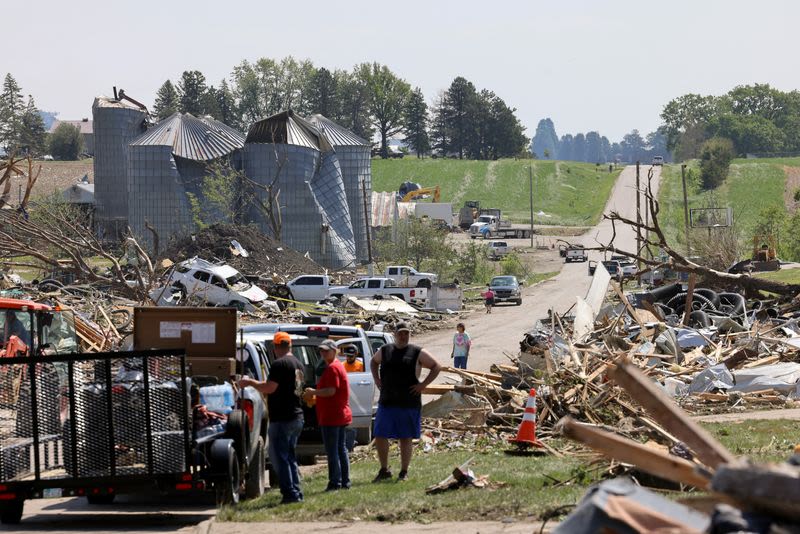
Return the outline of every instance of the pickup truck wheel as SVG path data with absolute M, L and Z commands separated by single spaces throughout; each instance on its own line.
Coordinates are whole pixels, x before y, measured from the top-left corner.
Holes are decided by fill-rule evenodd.
M 264 442 L 263 438 L 259 437 L 255 451 L 255 455 L 248 468 L 248 473 L 245 485 L 245 498 L 250 499 L 257 498 L 264 494 L 265 480 L 265 461 Z
M 5 524 L 19 524 L 22 517 L 24 505 L 24 500 L 19 499 L 13 500 L 4 503 L 0 509 L 0 523 Z
M 426 288 L 431 288 L 432 284 L 430 279 L 423 279 L 418 282 L 417 287 Z
M 103 494 L 101 495 L 90 495 L 86 497 L 89 504 L 94 505 L 109 505 L 113 503 L 115 499 L 115 494 Z
M 238 504 L 240 498 L 239 491 L 241 484 L 241 476 L 238 457 L 236 451 L 232 448 L 228 448 L 227 471 L 227 476 L 219 480 L 216 486 L 216 494 L 218 503 L 225 505 Z
M 476 236 L 475 235 L 471 235 L 470 238 L 474 240 L 475 238 L 476 240 Z
M 520 306 L 522 303 L 522 299 L 520 298 L 521 299 L 517 299 L 515 303 L 517 305 L 515 306 Z
M 247 414 L 243 410 L 236 409 L 229 414 L 225 429 L 225 437 L 229 439 L 233 440 L 236 451 L 240 458 L 245 458 L 246 454 L 249 449 L 248 430 L 249 427 Z

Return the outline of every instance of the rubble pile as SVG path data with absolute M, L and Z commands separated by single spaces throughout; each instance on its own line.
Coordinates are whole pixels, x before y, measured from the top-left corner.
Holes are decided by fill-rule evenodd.
M 258 276 L 278 282 L 285 282 L 300 274 L 323 274 L 326 270 L 308 257 L 284 244 L 265 235 L 257 227 L 226 224 L 221 223 L 209 226 L 191 235 L 170 243 L 166 250 L 160 254 L 161 258 L 175 262 L 195 256 L 212 260 L 224 261 L 246 275 Z M 238 242 L 247 254 L 243 255 L 237 247 L 231 245 L 232 241 Z

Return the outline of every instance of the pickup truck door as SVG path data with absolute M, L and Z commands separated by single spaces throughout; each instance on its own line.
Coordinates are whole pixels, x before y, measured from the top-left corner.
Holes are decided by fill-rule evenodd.
M 366 280 L 358 280 L 350 285 L 346 292 L 349 296 L 362 297 L 366 294 Z
M 337 346 L 354 345 L 358 350 L 358 356 L 364 364 L 364 372 L 354 373 L 348 373 L 348 379 L 350 386 L 350 394 L 349 401 L 355 424 L 357 418 L 371 418 L 373 413 L 373 408 L 375 392 L 375 387 L 373 377 L 369 366 L 369 362 L 363 355 L 370 354 L 369 350 L 365 345 L 366 341 L 362 338 L 348 338 L 336 341 Z M 340 355 L 340 360 L 344 361 L 344 357 Z
M 376 294 L 382 294 L 382 280 L 368 280 L 366 286 L 365 296 L 370 297 Z

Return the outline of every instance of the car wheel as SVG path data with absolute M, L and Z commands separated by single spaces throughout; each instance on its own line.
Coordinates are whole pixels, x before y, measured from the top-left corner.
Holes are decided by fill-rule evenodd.
M 216 486 L 216 494 L 218 503 L 223 504 L 238 504 L 240 497 L 239 490 L 241 483 L 241 476 L 237 454 L 234 448 L 228 448 L 227 471 L 227 476 L 219 480 Z
M 522 304 L 522 300 L 521 298 L 516 300 L 516 305 L 519 306 Z
M 17 499 L 16 500 L 6 501 L 0 508 L 0 522 L 3 524 L 19 524 L 23 515 L 24 501 L 25 500 Z

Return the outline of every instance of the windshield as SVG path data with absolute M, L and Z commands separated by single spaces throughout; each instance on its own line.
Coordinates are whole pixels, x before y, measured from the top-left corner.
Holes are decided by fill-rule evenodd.
M 516 279 L 512 276 L 500 276 L 492 279 L 490 285 L 494 287 L 495 286 L 511 286 L 516 285 Z
M 39 312 L 38 318 L 42 326 L 42 345 L 45 353 L 50 354 L 59 354 L 77 352 L 78 348 L 74 322 L 74 317 L 72 312 L 65 311 Z
M 487 223 L 491 222 L 491 217 L 489 216 L 481 216 L 478 218 L 478 222 L 483 222 Z
M 246 287 L 250 285 L 249 281 L 240 273 L 236 273 L 226 279 L 226 283 L 231 287 L 238 290 L 238 286 Z
M 32 333 L 30 312 L 17 309 L 7 309 L 5 310 L 0 310 L 0 336 L 0 349 L 5 348 L 11 340 L 11 336 L 16 336 L 24 345 L 26 348 L 31 346 Z

